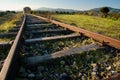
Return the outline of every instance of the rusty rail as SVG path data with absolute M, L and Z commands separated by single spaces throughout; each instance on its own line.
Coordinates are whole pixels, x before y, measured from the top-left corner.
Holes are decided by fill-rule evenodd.
M 19 50 L 21 42 L 21 37 L 25 23 L 26 19 L 26 15 L 24 15 L 24 19 L 20 29 L 18 33 L 12 46 L 6 59 L 2 69 L 0 73 L 0 80 L 14 80 L 14 77 L 12 76 L 16 76 L 15 75 L 16 69 L 15 71 L 16 66 L 17 62 L 16 64 L 18 57 L 18 52 L 19 54 L 18 50 L 19 52 L 18 48 Z
M 63 23 L 53 20 L 49 20 L 40 16 L 33 15 L 31 15 L 36 17 L 42 19 L 46 21 L 49 21 L 55 24 L 68 29 L 73 31 L 78 32 L 85 36 L 92 38 L 97 41 L 103 44 L 104 45 L 108 45 L 117 49 L 120 49 L 120 40 L 119 40 L 109 37 L 96 33 L 83 29 L 70 25 Z

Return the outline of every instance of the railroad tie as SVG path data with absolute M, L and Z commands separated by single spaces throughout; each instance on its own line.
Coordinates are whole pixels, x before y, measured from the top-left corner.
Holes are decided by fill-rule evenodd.
M 25 40 L 26 43 L 31 43 L 43 41 L 56 40 L 60 39 L 67 38 L 79 37 L 81 35 L 78 33 L 74 34 L 66 35 L 62 36 L 58 36 L 48 37 L 41 38 L 29 39 Z
M 77 47 L 71 48 L 67 50 L 62 50 L 54 53 L 41 56 L 37 56 L 25 58 L 25 61 L 23 61 L 29 65 L 33 65 L 36 64 L 40 62 L 43 62 L 48 60 L 53 59 L 60 57 L 67 56 L 75 54 L 79 54 L 83 52 L 88 52 L 89 51 L 105 48 L 97 44 L 88 44 L 88 45 Z
M 0 36 L 1 38 L 5 37 L 9 37 L 17 35 L 17 32 L 10 32 L 6 33 L 1 33 Z
M 60 32 L 64 33 L 68 33 L 73 32 L 68 30 L 62 29 L 64 30 L 56 29 L 54 30 L 46 30 L 34 31 L 28 33 L 28 34 L 32 34 L 30 33 L 34 34 L 47 33 L 62 33 Z

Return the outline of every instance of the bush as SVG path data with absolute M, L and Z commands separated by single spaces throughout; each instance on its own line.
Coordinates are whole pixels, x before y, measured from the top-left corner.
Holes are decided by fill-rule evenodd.
M 108 18 L 115 20 L 120 20 L 120 13 L 109 13 Z

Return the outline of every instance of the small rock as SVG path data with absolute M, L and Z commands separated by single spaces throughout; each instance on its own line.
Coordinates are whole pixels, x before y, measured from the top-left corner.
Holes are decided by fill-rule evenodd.
M 4 60 L 1 60 L 0 63 L 0 68 L 2 68 L 4 63 Z
M 28 78 L 31 79 L 33 79 L 35 76 L 35 74 L 31 73 L 32 74 L 28 74 Z
M 68 50 L 70 48 L 68 47 L 64 47 L 63 50 Z
M 39 73 L 35 75 L 37 79 L 42 79 L 43 77 L 42 73 Z
M 44 70 L 44 67 L 42 66 L 38 66 L 37 71 L 40 72 Z
M 82 76 L 81 79 L 83 80 L 87 80 L 87 77 L 86 76 Z
M 67 72 L 70 71 L 69 66 L 68 67 L 66 64 L 65 69 Z
M 92 72 L 92 75 L 95 76 L 96 76 L 97 73 L 96 72 Z
M 106 68 L 108 71 L 111 70 L 112 67 L 110 66 L 109 66 Z
M 82 73 L 80 71 L 78 74 L 78 77 L 81 77 L 82 75 Z
M 61 75 L 60 73 L 60 77 L 64 77 L 68 75 L 66 73 L 62 73 Z
M 27 72 L 30 73 L 31 73 L 31 70 L 27 69 Z
M 73 80 L 68 74 L 64 73 L 63 72 L 60 76 L 60 80 Z
M 74 60 L 73 65 L 74 66 L 76 66 L 76 62 Z
M 96 65 L 98 64 L 94 63 L 90 65 L 93 67 L 93 68 L 98 66 Z
M 23 67 L 21 67 L 19 71 L 19 73 L 25 73 L 25 68 Z
M 112 75 L 113 75 L 118 73 L 115 71 L 111 71 Z
M 60 61 L 60 64 L 63 65 L 65 64 L 65 61 Z
M 16 80 L 20 80 L 22 79 L 20 78 L 16 78 Z M 23 79 L 21 80 L 27 80 L 29 79 L 25 78 Z
M 82 74 L 86 77 L 88 76 L 86 74 Z
M 93 72 L 97 72 L 97 69 L 99 68 L 95 67 L 93 68 Z
M 28 74 L 29 73 L 24 72 L 26 73 L 21 73 L 20 72 L 19 77 L 26 78 Z
M 60 74 L 55 74 L 56 77 L 60 76 L 58 75 Z
M 100 76 L 104 76 L 104 72 L 102 72 L 101 71 Z

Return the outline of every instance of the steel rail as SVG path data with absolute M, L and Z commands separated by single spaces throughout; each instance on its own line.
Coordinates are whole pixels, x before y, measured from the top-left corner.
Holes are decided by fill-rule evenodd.
M 18 57 L 18 52 L 19 54 L 18 50 L 19 51 L 18 49 L 20 48 L 21 40 L 20 41 L 21 37 L 25 23 L 26 19 L 26 15 L 24 15 L 24 18 L 22 24 L 18 33 L 12 46 L 6 59 L 0 73 L 0 80 L 14 80 L 14 78 L 16 70 L 15 71 L 16 66 L 17 62 L 16 64 Z
M 68 29 L 73 31 L 78 32 L 85 36 L 92 38 L 97 41 L 103 44 L 103 45 L 107 45 L 113 47 L 117 49 L 120 49 L 120 40 L 119 40 L 106 36 L 93 32 L 83 29 L 70 25 L 63 23 L 53 20 L 49 20 L 43 17 L 35 15 L 31 15 L 36 17 L 42 19 L 46 21 L 50 21 L 52 23 L 60 26 Z

